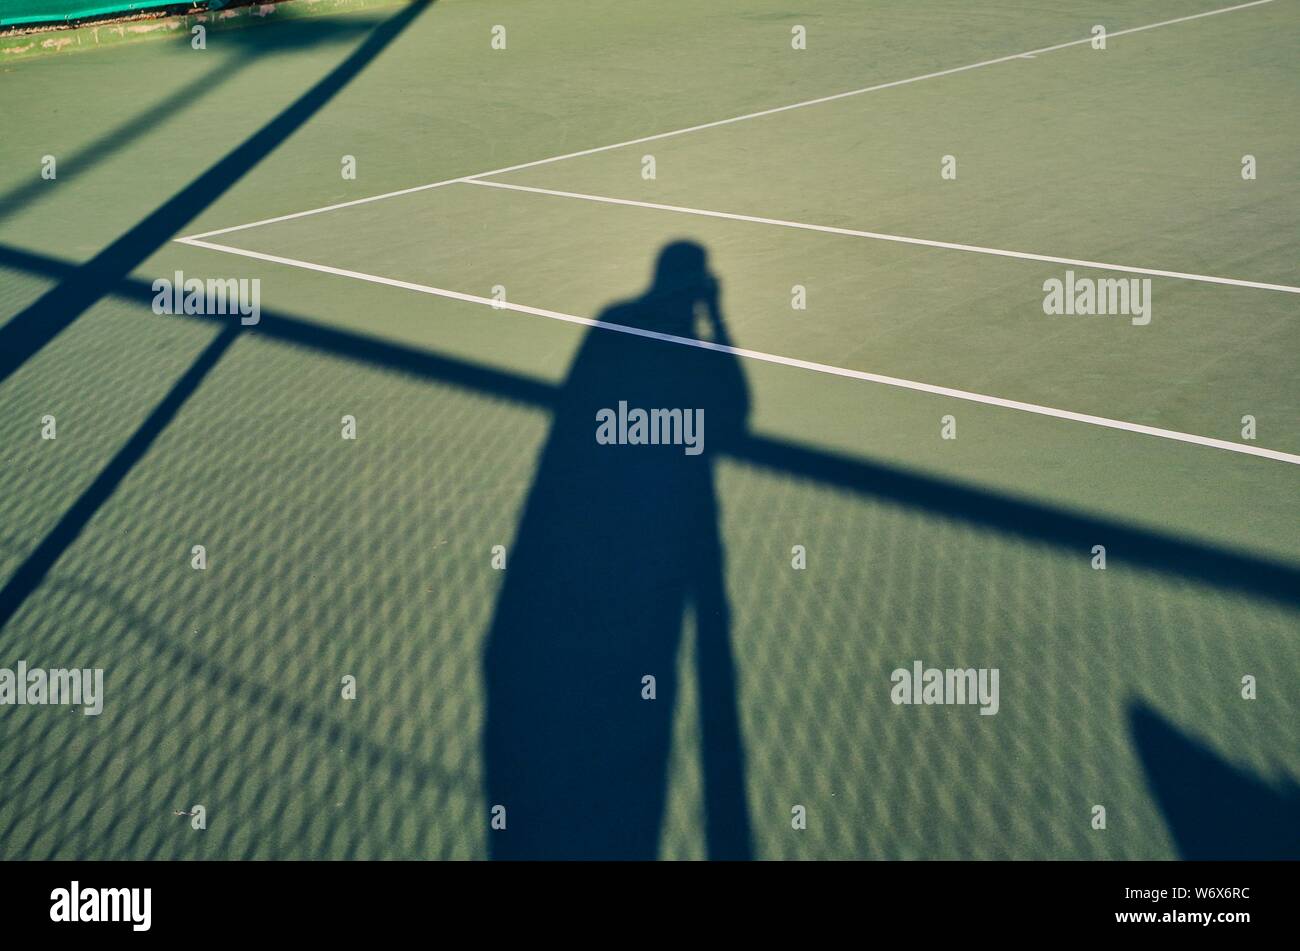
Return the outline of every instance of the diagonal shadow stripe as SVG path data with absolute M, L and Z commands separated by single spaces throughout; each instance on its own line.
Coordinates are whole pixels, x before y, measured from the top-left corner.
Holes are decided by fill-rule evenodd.
M 123 480 L 145 454 L 220 358 L 239 335 L 233 327 L 227 327 L 203 350 L 197 359 L 90 485 L 79 497 L 0 590 L 0 628 L 4 627 L 41 583 L 60 556 L 74 543 L 90 520 L 115 492 Z
M 749 433 L 727 447 L 733 458 L 774 471 L 885 499 L 1031 542 L 1045 543 L 1078 551 L 1084 559 L 1094 544 L 1106 544 L 1108 563 L 1120 563 L 1263 598 L 1293 608 L 1300 606 L 1300 568 L 1295 565 L 1101 518 L 879 463 Z
M 59 159 L 59 176 L 55 185 L 38 176 L 9 190 L 0 197 L 0 222 L 12 216 L 36 200 L 49 196 L 54 188 L 62 186 L 84 174 L 145 133 L 158 126 L 162 117 L 173 113 L 181 106 L 190 104 L 206 93 L 217 91 L 221 84 L 252 63 L 252 57 L 241 54 L 231 62 L 223 62 L 173 91 L 161 100 L 72 154 Z
M 167 241 L 322 108 L 412 23 L 435 0 L 418 0 L 377 27 L 346 59 L 274 118 L 175 195 L 7 323 L 0 331 L 0 383 L 4 380 Z
M 256 336 L 326 353 L 332 356 L 433 381 L 441 382 L 539 408 L 551 409 L 556 392 L 555 385 L 542 380 L 507 373 L 419 348 L 321 324 L 302 317 L 263 307 L 260 323 L 246 331 Z M 0 244 L 0 266 L 62 280 L 77 271 L 73 263 Z M 108 295 L 141 303 L 151 319 L 156 319 L 150 308 L 155 295 L 148 281 L 128 277 L 109 288 Z M 174 314 L 172 318 L 210 325 L 213 318 Z
M 1290 563 L 1155 531 L 884 464 L 748 432 L 733 439 L 725 451 L 738 462 L 926 511 L 1029 541 L 1088 552 L 1093 544 L 1105 542 L 1109 558 L 1148 570 L 1262 598 L 1292 608 L 1300 607 L 1300 567 Z M 255 335 L 344 359 L 542 409 L 553 409 L 559 389 L 550 383 L 486 367 L 421 349 L 319 324 L 298 316 L 265 308 Z M 0 265 L 59 279 L 73 270 L 73 265 L 46 256 L 0 245 Z M 133 278 L 118 282 L 108 291 L 115 296 L 147 304 L 154 297 L 149 282 Z M 187 317 L 205 323 L 212 318 Z

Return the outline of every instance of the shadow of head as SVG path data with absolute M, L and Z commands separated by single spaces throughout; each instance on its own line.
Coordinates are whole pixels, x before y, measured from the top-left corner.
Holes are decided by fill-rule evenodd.
M 666 296 L 679 294 L 696 295 L 707 292 L 715 280 L 708 267 L 707 251 L 700 245 L 690 240 L 678 240 L 668 244 L 660 251 L 655 266 L 652 289 L 653 294 Z
M 690 240 L 676 240 L 664 246 L 656 259 L 650 286 L 639 301 L 642 307 L 638 324 L 648 329 L 680 336 L 693 336 L 697 319 L 702 316 L 718 317 L 718 280 L 710 270 L 707 251 L 700 245 Z M 623 311 L 616 316 L 627 320 L 630 315 Z M 606 319 L 612 319 L 615 315 L 609 312 Z
M 1129 715 L 1132 736 L 1154 797 L 1164 815 L 1181 857 L 1188 860 L 1233 859 L 1300 859 L 1300 788 L 1289 782 L 1276 787 L 1231 765 L 1203 744 L 1183 733 L 1141 701 L 1131 704 Z

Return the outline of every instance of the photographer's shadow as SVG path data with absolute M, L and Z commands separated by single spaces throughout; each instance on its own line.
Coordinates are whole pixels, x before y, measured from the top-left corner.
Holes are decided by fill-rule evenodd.
M 665 802 L 672 722 L 678 694 L 678 650 L 687 609 L 695 619 L 694 665 L 701 726 L 707 851 L 710 858 L 749 858 L 750 837 L 722 545 L 713 467 L 717 453 L 745 428 L 749 405 L 747 385 L 735 355 L 615 332 L 614 326 L 729 344 L 703 247 L 678 241 L 661 250 L 650 290 L 637 299 L 609 307 L 587 335 L 567 376 L 508 561 L 484 656 L 487 708 L 484 742 L 488 807 L 505 806 L 506 828 L 488 833 L 493 858 L 650 859 L 656 857 Z M 682 411 L 648 417 L 652 409 Z M 648 414 L 641 430 L 635 409 Z

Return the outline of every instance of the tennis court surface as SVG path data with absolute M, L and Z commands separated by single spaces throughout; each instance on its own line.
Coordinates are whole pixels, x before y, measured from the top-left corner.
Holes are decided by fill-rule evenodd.
M 15 858 L 1247 858 L 1300 856 L 1300 367 L 1299 2 L 1210 0 L 973 5 L 955 0 L 605 4 L 440 0 L 246 27 L 173 37 L 0 64 L 0 668 L 103 669 L 102 713 L 37 701 L 0 707 L 0 855 Z M 189 278 L 257 290 L 255 310 L 168 314 Z M 681 409 L 669 445 L 638 445 L 627 412 Z M 172 814 L 202 805 L 205 829 Z

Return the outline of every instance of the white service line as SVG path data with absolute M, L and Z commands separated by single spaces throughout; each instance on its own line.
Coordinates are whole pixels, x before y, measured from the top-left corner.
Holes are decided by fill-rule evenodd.
M 196 237 L 177 239 L 180 243 L 255 259 L 486 306 L 689 347 L 731 354 L 738 357 L 921 392 L 1097 426 L 1147 435 L 1300 465 L 1300 455 L 1039 405 L 862 371 L 844 368 L 691 338 L 668 334 L 450 290 L 205 241 Z
M 467 179 L 462 183 L 480 186 L 616 205 L 620 205 L 832 234 L 1035 261 L 1216 284 L 1300 294 L 1300 286 L 1279 284 L 1077 259 L 874 232 L 666 204 L 564 191 L 496 181 Z
M 502 174 L 708 129 L 923 81 L 943 77 L 1092 42 L 1094 38 L 1091 36 L 1054 45 L 1007 55 L 966 65 L 870 86 L 620 142 L 559 155 L 478 173 L 269 218 L 188 236 L 200 239 L 414 193 L 443 186 Z M 1107 33 L 1108 39 L 1267 4 L 1275 0 L 1252 0 L 1249 2 Z

